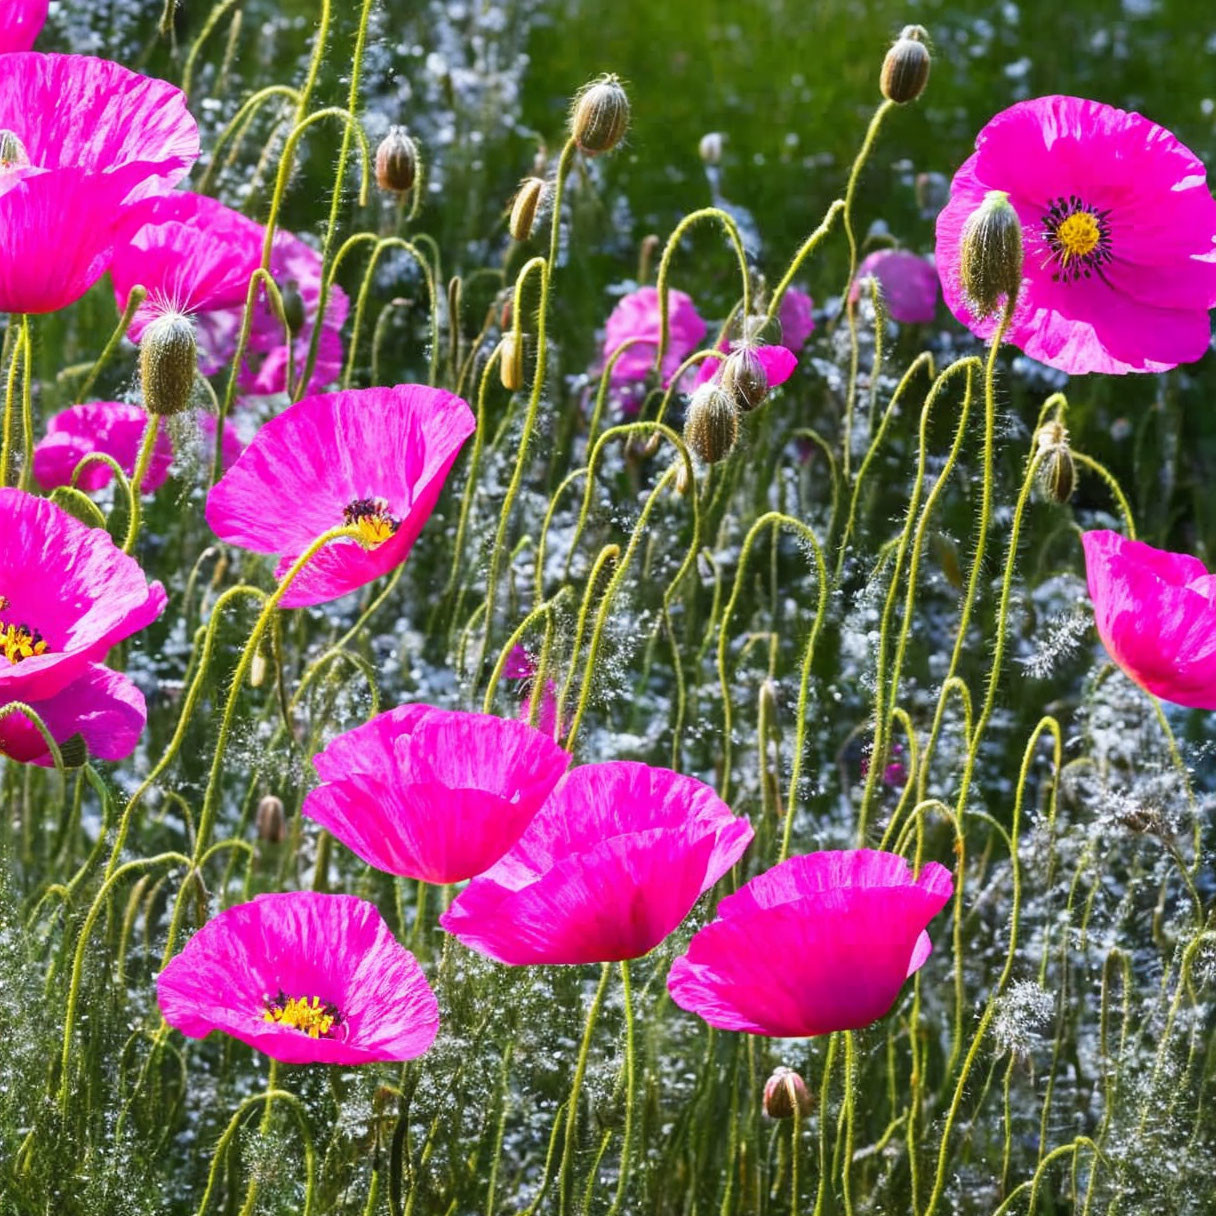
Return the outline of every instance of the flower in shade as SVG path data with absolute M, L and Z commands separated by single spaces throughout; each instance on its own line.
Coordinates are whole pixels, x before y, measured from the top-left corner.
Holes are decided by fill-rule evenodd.
M 861 262 L 849 294 L 850 301 L 856 303 L 862 295 L 864 281 L 869 277 L 878 281 L 885 310 L 894 321 L 907 324 L 928 323 L 933 321 L 936 311 L 939 283 L 936 267 L 927 259 L 905 250 L 893 249 L 880 249 L 871 253 Z
M 1208 188 L 1204 165 L 1168 131 L 1137 114 L 1092 101 L 1063 96 L 1049 96 L 1019 103 L 995 116 L 977 136 L 976 151 L 953 177 L 950 201 L 937 219 L 937 261 L 946 302 L 957 318 L 984 339 L 993 334 L 998 317 L 976 318 L 961 284 L 960 265 L 963 227 L 990 190 L 1006 192 L 1022 226 L 1024 254 L 1023 283 L 1006 339 L 1036 359 L 1068 373 L 1158 372 L 1203 356 L 1210 342 L 1209 310 L 1216 304 L 1216 204 Z
M 530 720 L 532 683 L 537 671 L 535 662 L 522 645 L 517 644 L 508 655 L 502 671 L 502 679 L 522 682 L 522 693 L 519 716 L 522 721 Z M 545 683 L 539 707 L 537 727 L 547 735 L 554 736 L 556 732 L 558 700 L 556 682 L 550 677 Z
M 469 884 L 440 919 L 440 925 L 467 946 L 507 964 L 571 964 L 622 960 L 641 956 L 660 944 L 683 920 L 701 894 L 719 880 L 741 856 L 754 835 L 748 820 L 735 816 L 710 787 L 693 778 L 631 761 L 578 766 L 565 776 L 512 849 L 495 866 Z
M 31 49 L 46 20 L 49 6 L 49 0 L 6 0 L 0 7 L 0 53 L 27 51 Z
M 791 351 L 796 352 L 803 346 L 815 328 L 813 316 L 813 301 L 810 295 L 794 287 L 789 287 L 783 295 L 778 310 L 781 344 Z
M 48 420 L 46 437 L 36 445 L 34 453 L 34 476 L 43 489 L 71 484 L 74 471 L 81 460 L 92 453 L 103 453 L 112 457 L 129 477 L 133 476 L 149 416 L 141 406 L 117 402 L 92 402 L 70 407 Z M 173 449 L 168 433 L 161 427 L 141 490 L 146 494 L 154 493 L 167 479 L 173 458 Z M 99 490 L 111 482 L 114 470 L 107 464 L 98 460 L 87 465 L 77 482 L 78 487 L 87 492 Z M 225 468 L 231 465 L 244 448 L 233 423 L 226 419 L 224 428 L 223 461 Z M 214 440 L 215 418 L 205 414 L 199 418 L 204 439 Z
M 615 389 L 636 384 L 645 379 L 653 367 L 661 331 L 660 307 L 657 288 L 646 286 L 621 298 L 606 322 L 603 352 L 604 363 L 629 339 L 641 339 L 621 354 L 613 367 L 610 382 Z M 706 324 L 699 315 L 691 298 L 678 290 L 668 289 L 668 340 L 661 368 L 663 382 L 666 386 L 685 358 L 699 347 L 706 334 Z
M 25 52 L 0 56 L 0 244 L 6 252 L 0 262 L 0 312 L 48 313 L 76 301 L 105 272 L 132 205 L 143 197 L 167 190 L 184 175 L 199 153 L 199 136 L 181 91 L 165 82 L 141 76 L 117 64 L 92 57 Z
M 375 906 L 354 896 L 305 892 L 267 894 L 225 910 L 205 924 L 157 977 L 157 996 L 165 1021 L 189 1037 L 200 1038 L 217 1029 L 282 1062 L 354 1065 L 377 1061 L 407 1061 L 426 1052 L 438 1031 L 438 1003 L 413 955 L 397 942 Z
M 901 855 L 864 849 L 795 856 L 755 878 L 720 903 L 716 919 L 694 935 L 686 953 L 673 962 L 667 985 L 675 1003 L 718 1028 L 779 1037 L 800 1037 L 865 1027 L 889 1011 L 906 979 L 923 965 L 933 949 L 925 928 L 951 897 L 954 885 L 947 869 L 929 862 L 916 878 Z
M 219 538 L 255 552 L 283 555 L 275 576 L 281 577 L 321 534 L 345 525 L 358 528 L 359 538 L 338 538 L 312 557 L 280 601 L 283 607 L 309 606 L 338 598 L 390 571 L 403 562 L 434 507 L 451 465 L 476 424 L 467 403 L 450 393 L 416 384 L 307 396 L 265 424 L 236 463 L 209 492 L 205 518 Z
M 150 321 L 167 312 L 183 312 L 196 320 L 201 371 L 212 376 L 232 360 L 238 344 L 250 278 L 261 265 L 266 228 L 216 200 L 186 191 L 146 201 L 132 213 L 127 239 L 116 249 L 111 270 L 118 307 L 124 310 L 132 289 L 140 284 L 149 294 L 135 314 L 129 333 L 138 342 Z M 303 372 L 317 318 L 322 276 L 321 256 L 293 234 L 279 230 L 273 238 L 269 270 L 281 292 L 298 297 L 300 308 L 289 348 L 283 324 L 274 313 L 264 290 L 257 293 L 240 381 L 243 391 L 262 396 L 287 390 L 289 350 L 293 379 Z M 335 379 L 344 361 L 340 331 L 350 307 L 346 293 L 337 284 L 330 288 L 310 390 L 320 390 Z
M 313 761 L 324 783 L 309 793 L 301 809 L 366 862 L 390 873 L 439 884 L 463 881 L 486 870 L 513 846 L 566 770 L 570 757 L 547 736 L 523 722 L 417 704 L 399 707 L 335 738 Z
M 80 733 L 94 756 L 117 760 L 131 753 L 144 723 L 144 698 L 128 678 L 99 666 L 112 646 L 150 624 L 164 608 L 167 596 L 159 583 L 149 584 L 137 562 L 117 548 L 104 530 L 90 528 L 50 502 L 14 489 L 0 489 L 0 641 L 0 708 L 20 701 L 36 711 L 59 744 Z M 38 732 L 18 710 L 0 719 L 0 751 L 16 759 L 48 763 L 50 757 Z
M 1108 530 L 1084 532 L 1082 539 L 1086 562 L 1089 592 L 1093 605 L 1098 633 L 1112 660 L 1145 691 L 1172 703 L 1192 708 L 1216 710 L 1216 579 L 1196 557 L 1160 550 Z

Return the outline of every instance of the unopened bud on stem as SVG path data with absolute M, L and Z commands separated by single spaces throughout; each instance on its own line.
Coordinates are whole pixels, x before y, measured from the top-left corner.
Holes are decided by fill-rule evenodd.
M 584 87 L 575 98 L 571 112 L 570 125 L 571 133 L 580 151 L 587 156 L 596 156 L 610 151 L 620 143 L 628 128 L 630 113 L 628 98 L 618 78 L 614 75 L 607 75 Z
M 700 386 L 693 395 L 687 413 L 684 429 L 684 439 L 691 451 L 705 464 L 712 464 L 722 460 L 734 449 L 738 435 L 738 410 L 729 395 L 719 386 L 711 382 Z
M 524 376 L 523 361 L 523 344 L 521 336 L 515 330 L 510 330 L 502 337 L 500 361 L 500 379 L 503 387 L 512 392 L 522 389 Z
M 402 126 L 392 126 L 377 148 L 375 160 L 375 178 L 380 189 L 387 192 L 404 193 L 411 189 L 416 179 L 418 160 L 417 145 Z
M 793 1117 L 796 1108 L 801 1117 L 809 1115 L 813 1107 L 812 1098 L 802 1077 L 796 1072 L 786 1067 L 778 1067 L 769 1078 L 765 1086 L 763 1098 L 763 1107 L 765 1114 L 774 1119 L 784 1119 Z
M 721 370 L 721 387 L 733 398 L 738 409 L 745 413 L 757 408 L 764 400 L 769 389 L 767 372 L 755 348 L 748 344 L 735 349 L 726 359 Z
M 513 200 L 508 226 L 512 239 L 518 242 L 526 241 L 531 237 L 538 211 L 545 199 L 546 183 L 538 177 L 529 177 L 522 182 Z
M 1041 453 L 1039 471 L 1040 483 L 1046 493 L 1057 503 L 1063 505 L 1071 498 L 1076 482 L 1075 464 L 1069 446 L 1067 430 L 1057 420 L 1044 425 L 1039 431 L 1037 437 L 1038 448 Z
M 187 409 L 192 396 L 197 365 L 197 349 L 194 325 L 188 317 L 180 313 L 166 313 L 153 320 L 144 331 L 140 344 L 140 374 L 144 405 L 149 414 L 161 417 L 176 415 Z
M 969 308 L 981 319 L 998 312 L 1003 296 L 1011 307 L 1016 300 L 1022 281 L 1023 253 L 1021 224 L 1006 192 L 994 190 L 986 193 L 983 203 L 966 220 L 962 230 L 960 248 L 960 273 Z
M 904 28 L 899 37 L 888 51 L 884 59 L 880 75 L 880 89 L 886 99 L 901 104 L 911 102 L 920 96 L 926 86 L 930 71 L 930 54 L 926 44 L 927 32 L 920 25 L 911 25 Z

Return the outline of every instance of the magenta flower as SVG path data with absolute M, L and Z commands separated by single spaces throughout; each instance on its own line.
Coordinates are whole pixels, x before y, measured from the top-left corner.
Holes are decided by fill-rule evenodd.
M 792 351 L 781 345 L 762 345 L 755 347 L 755 352 L 765 370 L 769 390 L 785 383 L 797 368 L 797 358 Z M 707 358 L 699 366 L 693 379 L 693 387 L 718 378 L 723 364 L 722 360 Z M 730 349 L 730 345 L 724 336 L 716 349 L 726 354 Z
M 0 549 L 0 708 L 15 701 L 30 705 L 43 719 L 58 743 L 81 733 L 92 754 L 104 759 L 121 759 L 134 748 L 144 721 L 143 697 L 126 677 L 99 667 L 110 647 L 151 623 L 164 608 L 167 596 L 159 583 L 149 584 L 137 562 L 119 550 L 104 531 L 88 527 L 50 502 L 14 489 L 0 489 L 0 530 L 5 542 Z M 16 759 L 48 762 L 45 745 L 27 720 L 15 712 L 0 720 L 0 750 Z
M 516 645 L 509 654 L 503 669 L 502 678 L 514 681 L 522 681 L 521 698 L 519 718 L 524 721 L 529 721 L 531 710 L 531 682 L 537 671 L 535 663 L 522 645 Z M 539 730 L 552 738 L 557 732 L 557 710 L 558 706 L 557 685 L 550 677 L 545 683 L 540 702 L 537 725 Z
M 686 954 L 674 960 L 667 983 L 674 1002 L 717 1028 L 778 1037 L 802 1037 L 867 1026 L 889 1011 L 906 979 L 926 962 L 932 948 L 925 926 L 949 901 L 954 885 L 946 868 L 931 861 L 915 879 L 902 855 L 863 849 L 795 856 L 755 878 L 719 904 L 717 918 L 694 936 Z
M 145 196 L 168 189 L 185 174 L 199 153 L 198 131 L 181 91 L 164 82 L 144 77 L 114 63 L 89 57 L 28 52 L 0 55 L 0 129 L 7 132 L 8 158 L 0 167 L 0 242 L 6 253 L 0 261 L 0 311 L 46 314 L 78 299 L 105 271 L 132 204 Z
M 438 1003 L 413 955 L 397 942 L 375 906 L 354 896 L 296 892 L 260 895 L 251 902 L 233 906 L 207 922 L 157 977 L 157 996 L 164 1020 L 190 1038 L 202 1038 L 217 1029 L 282 1062 L 353 1065 L 377 1061 L 406 1061 L 426 1052 L 438 1032 Z
M 781 332 L 781 344 L 792 352 L 797 352 L 805 343 L 815 328 L 813 316 L 813 301 L 810 295 L 796 288 L 787 288 L 778 309 L 778 316 Z
M 495 866 L 469 884 L 440 919 L 441 926 L 471 948 L 507 964 L 612 962 L 642 956 L 663 941 L 683 920 L 701 894 L 719 880 L 741 856 L 754 835 L 748 820 L 736 817 L 710 788 L 694 778 L 634 762 L 614 762 L 576 767 L 560 783 L 512 849 Z
M 1025 257 L 1021 293 L 1007 339 L 1034 358 L 1069 373 L 1162 371 L 1202 357 L 1210 342 L 1209 310 L 1216 304 L 1216 202 L 1209 191 L 1203 164 L 1169 132 L 1137 114 L 1067 96 L 1049 96 L 1016 104 L 993 118 L 977 137 L 976 150 L 953 177 L 950 201 L 937 219 L 937 261 L 946 302 L 956 317 L 983 339 L 994 333 L 998 318 L 977 319 L 969 309 L 959 275 L 962 226 L 990 190 L 1005 191 L 1021 222 Z
M 0 7 L 0 53 L 29 51 L 46 21 L 50 0 L 6 0 Z
M 605 363 L 625 341 L 636 338 L 644 340 L 626 349 L 614 366 L 610 382 L 613 387 L 623 387 L 643 381 L 653 367 L 660 336 L 660 314 L 657 288 L 646 286 L 621 298 L 606 322 L 603 353 Z M 706 324 L 698 314 L 691 298 L 679 290 L 668 289 L 668 341 L 661 369 L 665 387 L 685 358 L 699 347 L 706 334 Z
M 341 735 L 313 759 L 325 783 L 308 793 L 301 810 L 368 863 L 390 873 L 440 884 L 463 881 L 486 870 L 513 846 L 566 770 L 570 758 L 552 739 L 522 722 L 481 714 L 450 711 L 420 704 L 401 706 Z
M 335 540 L 314 556 L 283 596 L 282 607 L 302 607 L 339 598 L 390 571 L 403 562 L 434 507 L 448 473 L 465 440 L 475 429 L 475 418 L 465 402 L 446 391 L 415 385 L 327 393 L 302 399 L 264 425 L 238 461 L 210 491 L 205 518 L 219 538 L 254 552 L 283 555 L 275 575 L 280 578 L 321 534 L 343 525 L 357 526 L 361 537 Z
M 1196 557 L 1159 550 L 1107 530 L 1085 532 L 1082 537 L 1087 567 L 1088 585 L 1098 633 L 1112 660 L 1135 682 L 1154 696 L 1188 708 L 1216 709 L 1216 579 Z
M 868 255 L 860 264 L 849 294 L 850 300 L 855 303 L 861 298 L 863 281 L 870 276 L 878 281 L 886 310 L 893 320 L 906 324 L 931 323 L 936 313 L 939 282 L 936 268 L 932 262 L 908 251 L 895 249 L 879 249 Z

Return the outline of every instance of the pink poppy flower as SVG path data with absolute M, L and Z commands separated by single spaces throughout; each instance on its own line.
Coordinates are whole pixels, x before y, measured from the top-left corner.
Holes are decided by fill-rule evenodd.
M 354 896 L 301 892 L 265 894 L 225 910 L 205 924 L 157 977 L 157 996 L 164 1020 L 190 1038 L 202 1038 L 217 1029 L 282 1062 L 353 1065 L 377 1061 L 405 1061 L 421 1055 L 432 1045 L 438 1030 L 438 1003 L 413 955 L 397 942 L 375 906 Z
M 861 298 L 863 281 L 870 276 L 879 282 L 885 307 L 892 320 L 906 324 L 929 323 L 933 321 L 936 311 L 939 282 L 936 268 L 929 260 L 905 250 L 880 249 L 871 253 L 861 262 L 849 294 L 850 299 L 854 304 Z
M 565 776 L 512 849 L 495 866 L 469 884 L 440 919 L 440 925 L 467 946 L 507 964 L 569 964 L 616 961 L 642 956 L 659 944 L 683 921 L 700 895 L 714 885 L 741 856 L 754 835 L 748 820 L 734 815 L 709 786 L 693 778 L 631 761 L 580 766 Z
M 318 395 L 299 400 L 263 426 L 239 460 L 209 492 L 205 518 L 219 538 L 254 552 L 283 555 L 275 575 L 280 578 L 321 534 L 345 524 L 359 527 L 361 539 L 343 538 L 329 544 L 301 571 L 281 601 L 283 607 L 309 606 L 335 599 L 376 579 L 403 562 L 434 507 L 451 465 L 477 424 L 466 402 L 445 391 L 412 384 Z
M 626 340 L 637 338 L 645 340 L 628 348 L 614 364 L 610 382 L 613 387 L 624 387 L 644 380 L 653 366 L 659 340 L 661 323 L 657 288 L 646 286 L 621 298 L 606 322 L 603 353 L 605 363 Z M 698 348 L 706 334 L 706 324 L 699 315 L 691 298 L 678 290 L 668 289 L 668 341 L 661 370 L 665 387 L 686 357 Z
M 914 878 L 903 856 L 865 849 L 795 856 L 755 878 L 719 904 L 717 918 L 694 936 L 686 954 L 674 960 L 667 983 L 674 1003 L 718 1028 L 776 1037 L 802 1037 L 865 1027 L 889 1011 L 907 977 L 921 967 L 933 949 L 925 928 L 951 897 L 954 882 L 945 867 L 931 862 Z
M 790 287 L 785 291 L 778 309 L 778 317 L 781 333 L 781 344 L 791 351 L 796 352 L 801 349 L 815 328 L 813 313 L 813 301 L 810 295 L 794 287 Z
M 123 309 L 134 286 L 143 285 L 150 295 L 134 316 L 129 335 L 137 342 L 148 324 L 167 311 L 183 312 L 196 319 L 201 369 L 206 376 L 219 372 L 231 361 L 238 343 L 250 278 L 262 263 L 265 228 L 214 199 L 185 191 L 144 202 L 133 214 L 128 239 L 116 249 L 111 269 L 117 305 Z M 293 377 L 299 375 L 305 365 L 318 310 L 322 273 L 321 256 L 293 234 L 277 230 L 272 246 L 270 272 L 282 292 L 295 291 L 301 299 L 302 317 L 292 340 Z M 283 328 L 262 291 L 256 301 L 239 385 L 249 394 L 264 395 L 287 391 L 288 350 Z M 344 358 L 340 330 L 348 315 L 349 301 L 344 291 L 335 284 L 330 292 L 310 389 L 318 391 L 338 377 Z
M 130 478 L 133 474 L 149 418 L 143 407 L 117 402 L 92 402 L 73 406 L 48 420 L 47 435 L 34 449 L 34 476 L 44 490 L 71 484 L 73 472 L 81 460 L 95 451 L 112 456 Z M 163 426 L 158 435 L 150 465 L 141 487 L 144 494 L 154 493 L 167 479 L 173 455 L 169 437 Z M 108 465 L 97 461 L 86 468 L 78 482 L 79 488 L 87 492 L 97 491 L 113 481 L 113 472 Z
M 1163 700 L 1189 708 L 1216 709 L 1216 579 L 1196 557 L 1160 550 L 1108 530 L 1096 530 L 1082 534 L 1090 594 L 1098 633 L 1112 660 L 1138 685 Z
M 489 868 L 516 842 L 565 771 L 571 758 L 549 738 L 525 723 L 482 714 L 450 711 L 420 704 L 401 706 L 341 735 L 313 760 L 325 783 L 308 793 L 301 809 L 366 862 L 382 871 L 439 884 L 463 881 Z
M 946 302 L 956 317 L 983 339 L 992 336 L 999 318 L 977 319 L 969 309 L 960 279 L 961 237 L 965 222 L 991 189 L 1005 191 L 1021 222 L 1025 257 L 1021 295 L 1006 339 L 1032 357 L 1067 373 L 1159 372 L 1202 357 L 1210 342 L 1209 310 L 1216 304 L 1216 204 L 1207 186 L 1204 165 L 1168 131 L 1142 117 L 1097 102 L 1064 96 L 1049 96 L 1019 103 L 995 116 L 977 136 L 976 151 L 954 175 L 950 201 L 937 219 L 937 261 Z
M 0 312 L 48 313 L 76 301 L 105 271 L 131 205 L 145 196 L 168 189 L 187 172 L 199 152 L 198 130 L 181 91 L 162 81 L 146 78 L 108 61 L 87 57 L 28 52 L 0 55 L 0 130 L 5 130 L 10 154 L 0 169 L 0 242 L 6 253 L 0 261 Z
M 504 666 L 502 678 L 514 681 L 523 681 L 519 718 L 525 722 L 531 717 L 531 681 L 536 673 L 537 668 L 531 657 L 522 645 L 516 645 L 510 653 Z M 557 689 L 555 681 L 551 678 L 546 680 L 540 703 L 537 725 L 538 729 L 551 737 L 555 735 L 557 726 Z
M 779 345 L 760 345 L 754 349 L 766 373 L 768 388 L 773 389 L 783 384 L 791 377 L 797 366 L 797 358 L 790 349 Z M 693 382 L 693 387 L 718 378 L 722 368 L 723 361 L 715 359 L 706 359 L 698 367 Z M 719 342 L 716 349 L 724 353 L 729 353 L 730 343 L 725 338 Z
M 29 51 L 46 21 L 50 0 L 6 0 L 0 7 L 0 53 Z

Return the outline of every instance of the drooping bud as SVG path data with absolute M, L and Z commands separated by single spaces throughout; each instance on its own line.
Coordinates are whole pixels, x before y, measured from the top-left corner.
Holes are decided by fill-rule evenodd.
M 1067 430 L 1057 421 L 1053 421 L 1040 428 L 1037 437 L 1038 450 L 1042 453 L 1039 470 L 1040 483 L 1044 491 L 1057 503 L 1063 505 L 1071 498 L 1076 482 L 1075 465 L 1069 446 Z
M 579 149 L 584 155 L 593 157 L 610 151 L 620 143 L 628 128 L 630 113 L 628 98 L 618 78 L 614 75 L 606 75 L 584 87 L 575 98 L 572 108 L 570 122 L 571 133 Z
M 144 406 L 150 414 L 166 418 L 187 410 L 192 395 L 197 367 L 197 350 L 194 325 L 188 317 L 180 313 L 165 313 L 155 319 L 145 330 L 140 343 L 140 372 Z
M 734 449 L 738 435 L 738 412 L 730 396 L 719 386 L 710 381 L 699 387 L 693 395 L 689 405 L 684 427 L 684 440 L 693 453 L 705 464 L 713 464 L 725 458 Z
M 501 383 L 508 391 L 515 392 L 522 388 L 524 379 L 523 356 L 523 344 L 521 336 L 511 329 L 502 337 L 499 369 Z
M 987 193 L 982 204 L 966 220 L 962 229 L 960 251 L 960 275 L 969 306 L 978 318 L 988 317 L 999 309 L 1002 296 L 1013 306 L 1022 282 L 1023 252 L 1021 224 L 1006 192 L 994 190 Z
M 930 55 L 926 42 L 928 35 L 924 28 L 918 25 L 910 25 L 905 27 L 884 58 L 880 75 L 880 89 L 886 99 L 901 104 L 911 102 L 920 96 L 926 86 L 930 71 Z
M 296 280 L 288 279 L 281 284 L 280 295 L 287 327 L 292 336 L 296 336 L 302 329 L 305 321 L 305 305 Z
M 720 163 L 726 136 L 719 132 L 709 132 L 701 137 L 698 147 L 700 158 L 706 166 L 716 166 Z
M 21 168 L 29 166 L 30 162 L 27 150 L 23 142 L 17 134 L 9 129 L 0 129 L 0 169 Z
M 418 155 L 417 145 L 402 126 L 392 126 L 377 148 L 375 162 L 375 177 L 380 189 L 387 192 L 404 193 L 409 191 L 414 184 L 417 175 Z
M 732 398 L 740 411 L 746 413 L 758 407 L 766 397 L 768 390 L 768 377 L 763 363 L 754 347 L 750 345 L 744 345 L 734 350 L 725 360 L 721 372 L 721 386 Z
M 804 1119 L 813 1109 L 813 1100 L 802 1077 L 792 1069 L 782 1066 L 776 1069 L 766 1083 L 763 1096 L 763 1107 L 765 1115 L 774 1119 L 784 1119 L 793 1117 L 796 1108 Z
M 546 183 L 538 177 L 529 177 L 522 182 L 514 198 L 508 225 L 509 232 L 513 240 L 520 242 L 528 240 L 532 234 L 538 210 L 544 201 L 546 193 Z
M 89 759 L 88 747 L 81 733 L 76 733 L 58 745 L 64 769 L 73 769 L 82 767 Z
M 260 801 L 257 807 L 255 819 L 257 834 L 260 840 L 273 844 L 281 843 L 286 837 L 286 821 L 283 802 L 275 795 L 266 795 Z

